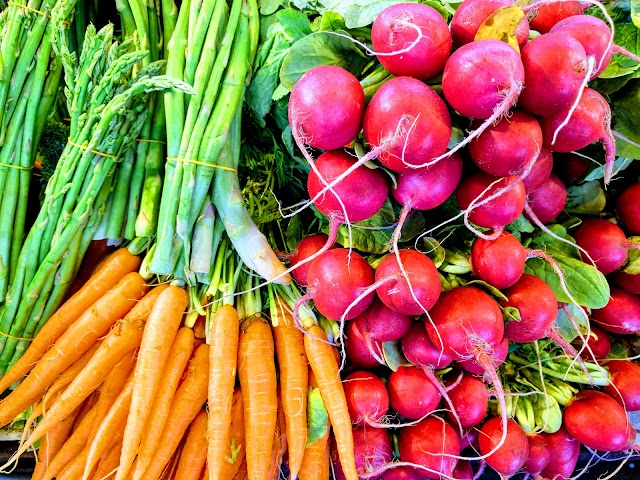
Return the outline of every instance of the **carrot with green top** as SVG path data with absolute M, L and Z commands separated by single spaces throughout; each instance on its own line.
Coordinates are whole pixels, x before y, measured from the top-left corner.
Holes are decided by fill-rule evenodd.
M 305 448 L 303 460 L 298 476 L 299 480 L 329 480 L 329 472 L 330 452 L 329 448 L 330 428 L 330 422 L 328 418 L 326 432 L 319 438 Z M 309 375 L 309 388 L 318 388 L 313 372 L 310 368 Z
M 245 437 L 244 408 L 242 393 L 241 388 L 236 388 L 233 394 L 230 428 L 221 469 L 219 477 L 210 477 L 213 478 L 233 478 L 243 462 L 245 461 L 246 451 Z

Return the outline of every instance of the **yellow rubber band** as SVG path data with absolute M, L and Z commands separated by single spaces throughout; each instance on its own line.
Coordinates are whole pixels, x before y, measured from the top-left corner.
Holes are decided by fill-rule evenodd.
M 138 142 L 151 143 L 167 144 L 166 143 L 166 142 L 160 140 L 150 139 L 137 139 Z
M 34 340 L 32 338 L 28 338 L 16 337 L 1 331 L 0 330 L 0 335 L 10 339 L 24 341 L 30 341 Z
M 237 170 L 234 168 L 213 164 L 211 164 L 201 161 L 189 159 L 175 158 L 171 157 L 167 157 L 167 161 L 172 161 L 177 162 L 188 163 L 216 169 L 219 169 L 233 172 L 237 174 Z
M 29 171 L 33 169 L 34 168 L 33 166 L 29 167 L 25 167 L 18 165 L 14 165 L 2 163 L 0 163 L 0 167 L 11 168 L 12 168 L 25 171 Z
M 106 158 L 116 159 L 117 161 L 118 157 L 117 156 L 110 154 L 91 149 L 90 151 L 95 154 Z M 85 146 L 80 144 L 75 143 L 70 139 L 72 138 L 68 138 L 68 143 L 71 145 L 84 151 L 88 150 L 88 147 Z
M 8 7 L 9 6 L 14 6 L 22 8 L 28 11 L 30 11 L 46 17 L 46 16 L 50 16 L 48 14 L 42 11 L 33 8 L 28 6 L 28 5 L 18 3 L 16 2 L 11 1 L 7 2 Z

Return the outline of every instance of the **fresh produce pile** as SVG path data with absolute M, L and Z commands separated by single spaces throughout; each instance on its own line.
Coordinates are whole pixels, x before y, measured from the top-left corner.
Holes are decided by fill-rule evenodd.
M 518 473 L 537 479 L 571 479 L 598 462 L 613 461 L 610 479 L 640 450 L 628 413 L 640 410 L 640 167 L 640 14 L 634 2 L 473 0 L 458 2 L 222 0 L 142 1 L 32 0 L 0 3 L 0 424 L 24 429 L 19 447 L 1 471 L 9 472 L 24 452 L 35 451 L 34 479 L 383 479 L 476 479 L 489 468 L 506 478 Z M 584 469 L 576 469 L 580 450 L 591 457 Z

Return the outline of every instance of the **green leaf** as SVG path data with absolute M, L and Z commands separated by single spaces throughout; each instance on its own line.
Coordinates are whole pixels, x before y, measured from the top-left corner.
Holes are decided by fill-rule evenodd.
M 309 387 L 308 398 L 307 416 L 308 430 L 307 442 L 306 445 L 307 447 L 315 442 L 326 434 L 328 421 L 328 414 L 318 388 Z
M 293 5 L 301 9 L 310 9 L 322 13 L 329 11 L 335 12 L 342 16 L 345 20 L 346 25 L 348 29 L 363 27 L 371 24 L 382 10 L 392 5 L 399 3 L 415 2 L 417 0 L 317 0 L 292 0 Z
M 580 260 L 580 256 L 579 251 L 576 247 L 558 239 L 547 233 L 542 231 L 538 231 L 535 237 L 533 237 L 529 248 L 534 249 L 538 249 L 549 254 L 554 253 L 558 253 Z M 565 226 L 556 224 L 546 226 L 554 235 L 570 242 L 575 245 L 575 240 L 568 234 Z
M 433 262 L 437 269 L 444 263 L 446 256 L 446 251 L 439 241 L 434 238 L 430 237 L 423 237 L 423 242 L 426 249 L 425 253 Z
M 635 27 L 640 29 L 640 0 L 630 0 L 631 19 L 633 24 L 635 25 Z
M 462 253 L 446 249 L 445 252 L 445 260 L 444 264 L 441 269 L 446 272 L 460 275 L 468 273 L 471 271 L 471 268 L 469 260 L 469 256 Z
M 508 321 L 513 321 L 520 322 L 521 320 L 520 312 L 519 311 L 516 307 L 511 307 L 510 306 L 502 308 L 503 317 L 505 321 L 510 322 Z
M 395 341 L 382 343 L 383 356 L 386 363 L 389 368 L 393 371 L 397 371 L 400 366 L 406 366 L 410 364 L 403 355 L 399 340 Z
M 307 36 L 294 43 L 284 60 L 280 72 L 280 81 L 290 92 L 298 79 L 309 70 L 315 67 L 323 65 L 333 65 L 343 67 L 359 78 L 365 65 L 369 62 L 369 58 L 361 52 L 353 42 L 348 38 L 324 31 Z M 337 33 L 344 35 L 349 35 L 342 31 Z
M 465 286 L 477 286 L 485 290 L 497 299 L 505 301 L 508 299 L 505 294 L 498 289 L 484 281 L 475 279 L 464 283 Z
M 524 233 L 532 233 L 535 229 L 533 225 L 523 216 L 525 215 L 520 215 L 515 221 L 511 223 L 506 226 L 506 230 L 514 234 L 519 232 Z
M 576 185 L 572 186 L 567 189 L 568 197 L 565 209 L 569 212 L 577 214 L 596 215 L 603 211 L 607 201 L 605 193 L 601 186 L 599 181 L 594 180 L 586 182 L 580 185 Z
M 628 258 L 627 263 L 622 272 L 629 274 L 634 275 L 640 274 L 640 249 L 634 248 L 630 248 L 628 251 Z M 633 236 L 626 239 L 629 241 L 636 244 L 640 244 L 640 236 Z
M 578 337 L 578 333 L 572 324 L 566 311 L 562 308 L 559 308 L 555 323 L 557 327 L 558 332 L 563 339 L 568 342 L 571 342 Z M 566 308 L 568 310 L 581 332 L 581 333 L 586 334 L 588 327 L 588 319 L 581 308 L 572 304 L 568 304 Z
M 312 29 L 315 31 L 335 31 L 346 30 L 346 26 L 344 20 L 338 13 L 332 11 L 328 11 L 315 19 L 312 25 Z
M 634 158 L 618 157 L 614 162 L 613 173 L 613 177 L 617 177 L 621 172 L 633 164 Z M 602 179 L 604 176 L 605 165 L 594 168 L 585 178 L 584 181 L 588 182 L 590 181 Z M 617 145 L 621 145 L 624 141 L 620 139 L 616 139 Z M 626 147 L 623 146 L 618 146 L 616 150 L 619 150 Z
M 406 242 L 416 237 L 424 232 L 426 223 L 424 215 L 419 211 L 413 211 L 404 223 L 401 230 L 400 242 Z
M 292 217 L 290 221 L 287 226 L 286 235 L 286 241 L 287 247 L 290 252 L 294 251 L 299 243 L 302 239 L 304 235 L 303 227 L 302 222 L 299 215 L 295 215 L 297 216 Z
M 640 145 L 640 80 L 634 80 L 625 96 L 617 99 L 611 104 L 613 119 L 613 127 L 615 131 L 635 143 Z M 640 159 L 640 148 L 620 138 L 616 138 L 616 154 L 621 157 Z
M 261 0 L 260 5 L 260 11 L 261 15 L 265 16 L 270 15 L 276 12 L 280 7 L 284 3 L 283 0 Z

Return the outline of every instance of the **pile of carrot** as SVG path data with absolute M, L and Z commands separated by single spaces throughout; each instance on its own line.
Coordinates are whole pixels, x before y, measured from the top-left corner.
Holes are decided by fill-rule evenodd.
M 288 466 L 290 479 L 329 479 L 329 425 L 333 425 L 340 458 L 347 479 L 357 479 L 351 425 L 339 373 L 337 353 L 317 324 L 309 327 L 306 335 L 294 324 L 291 307 L 275 290 L 270 291 L 269 314 L 263 314 L 260 300 L 251 309 L 248 302 L 217 307 L 210 321 L 206 344 L 201 321 L 193 329 L 184 326 L 189 295 L 180 285 L 149 285 L 139 273 L 140 259 L 121 248 L 106 258 L 80 290 L 67 300 L 38 334 L 23 357 L 0 380 L 0 390 L 14 389 L 0 401 L 0 427 L 9 424 L 17 415 L 30 411 L 20 448 L 2 470 L 8 470 L 28 449 L 35 449 L 36 463 L 33 480 L 110 479 L 122 480 L 195 479 L 279 479 L 283 462 Z M 309 389 L 319 389 L 329 420 L 322 435 L 308 436 L 307 406 Z

